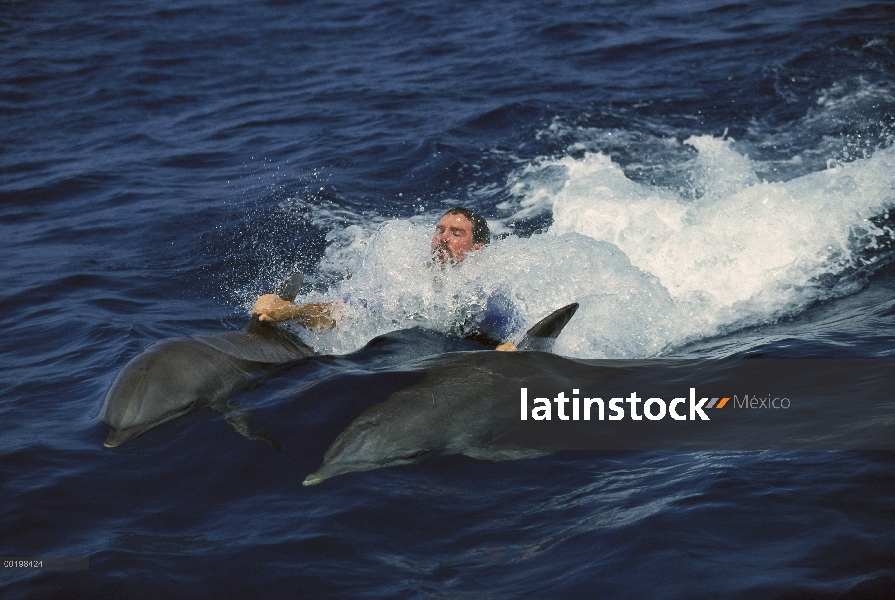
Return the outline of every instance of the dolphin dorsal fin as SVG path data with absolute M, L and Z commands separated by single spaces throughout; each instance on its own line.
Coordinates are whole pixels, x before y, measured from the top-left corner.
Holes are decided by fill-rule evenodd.
M 575 302 L 558 309 L 542 319 L 527 331 L 518 345 L 519 349 L 541 350 L 560 334 L 564 327 L 571 319 L 579 307 L 579 303 Z
M 294 301 L 303 283 L 304 276 L 301 272 L 297 272 L 285 280 L 278 286 L 275 293 L 284 300 L 289 301 Z

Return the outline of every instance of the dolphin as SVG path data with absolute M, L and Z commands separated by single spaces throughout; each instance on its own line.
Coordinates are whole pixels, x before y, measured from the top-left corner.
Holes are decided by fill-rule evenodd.
M 117 447 L 158 425 L 189 412 L 208 406 L 227 412 L 228 421 L 248 437 L 266 437 L 250 429 L 246 419 L 239 420 L 225 402 L 234 393 L 249 386 L 278 365 L 313 355 L 314 351 L 296 337 L 271 325 L 259 322 L 255 316 L 245 331 L 214 334 L 162 340 L 152 345 L 128 363 L 116 377 L 105 398 L 101 418 L 111 427 L 103 446 Z
M 236 410 L 225 401 L 236 392 L 250 386 L 272 372 L 276 366 L 317 354 L 296 336 L 274 325 L 261 322 L 254 315 L 244 331 L 234 331 L 163 340 L 155 343 L 129 362 L 118 374 L 105 397 L 100 417 L 111 427 L 103 446 L 110 448 L 118 446 L 163 423 L 197 409 L 210 407 L 224 413 L 227 420 L 238 431 L 253 439 L 264 439 L 277 448 L 277 443 L 250 427 L 249 416 Z M 302 274 L 295 274 L 278 287 L 277 292 L 284 300 L 293 300 L 302 283 Z
M 478 459 L 501 460 L 528 458 L 546 455 L 545 451 L 517 448 L 495 448 L 491 446 L 492 405 L 490 393 L 493 361 L 512 360 L 514 353 L 478 351 L 456 353 L 427 360 L 418 366 L 426 371 L 422 380 L 393 394 L 385 401 L 372 406 L 359 415 L 338 437 L 326 452 L 321 467 L 306 477 L 302 485 L 311 486 L 338 475 L 384 467 L 419 463 L 432 456 L 462 454 Z M 543 349 L 556 338 L 578 309 L 578 304 L 574 303 L 553 312 L 529 329 L 518 346 L 520 350 Z

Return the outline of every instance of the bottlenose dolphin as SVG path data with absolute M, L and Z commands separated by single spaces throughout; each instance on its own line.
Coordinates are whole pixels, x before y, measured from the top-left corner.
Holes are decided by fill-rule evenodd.
M 152 345 L 128 363 L 117 376 L 104 399 L 101 417 L 111 428 L 103 446 L 116 447 L 138 436 L 153 427 L 189 412 L 205 407 L 211 407 L 225 414 L 227 421 L 238 431 L 253 439 L 264 439 L 277 447 L 275 442 L 251 428 L 248 415 L 235 410 L 225 401 L 237 391 L 245 388 L 272 372 L 277 365 L 314 355 L 314 351 L 296 336 L 274 325 L 261 322 L 254 315 L 243 332 L 234 331 L 162 340 Z M 302 274 L 296 274 L 282 283 L 276 291 L 284 300 L 293 300 L 302 282 Z
M 479 351 L 435 357 L 419 365 L 427 372 L 421 381 L 391 395 L 386 401 L 372 406 L 359 415 L 338 437 L 325 454 L 322 466 L 303 481 L 304 486 L 316 485 L 326 479 L 342 474 L 385 467 L 418 463 L 431 456 L 462 454 L 478 459 L 501 460 L 528 458 L 547 454 L 539 450 L 491 447 L 492 404 L 491 399 L 492 361 L 513 360 L 512 353 Z M 577 310 L 579 304 L 575 303 L 557 310 L 530 329 L 518 346 L 521 350 L 546 348 L 546 344 L 555 339 Z
M 214 334 L 162 340 L 152 345 L 126 365 L 115 379 L 105 398 L 101 417 L 111 428 L 104 444 L 107 448 L 118 446 L 162 423 L 197 409 L 209 406 L 228 413 L 228 421 L 245 435 L 267 439 L 262 435 L 251 430 L 246 419 L 238 419 L 224 403 L 232 394 L 246 387 L 280 364 L 313 355 L 314 351 L 294 336 L 271 325 L 259 322 L 255 316 L 245 331 Z

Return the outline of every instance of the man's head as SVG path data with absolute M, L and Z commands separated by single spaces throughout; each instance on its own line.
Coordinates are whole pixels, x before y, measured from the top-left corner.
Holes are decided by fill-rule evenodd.
M 463 207 L 456 207 L 447 211 L 436 225 L 431 247 L 434 259 L 443 264 L 448 263 L 459 263 L 464 259 L 467 252 L 477 250 L 490 242 L 490 231 L 484 218 L 477 214 Z

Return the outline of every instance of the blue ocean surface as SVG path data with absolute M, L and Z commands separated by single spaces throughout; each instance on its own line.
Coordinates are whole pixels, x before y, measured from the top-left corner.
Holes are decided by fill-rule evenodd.
M 526 460 L 495 462 L 445 455 L 414 465 L 341 475 L 311 488 L 301 485 L 342 430 L 362 411 L 410 383 L 408 363 L 477 347 L 455 337 L 457 323 L 496 292 L 509 297 L 527 324 L 572 301 L 581 307 L 555 343 L 556 354 L 585 359 L 892 358 L 895 344 L 895 4 L 872 0 L 808 1 L 465 2 L 161 0 L 142 2 L 0 1 L 0 479 L 0 557 L 89 557 L 89 571 L 0 570 L 0 598 L 492 597 L 601 598 L 895 598 L 895 455 L 890 451 L 561 452 Z M 242 330 L 254 299 L 297 270 L 307 275 L 301 301 L 348 299 L 338 327 L 318 333 L 292 327 L 320 356 L 301 361 L 230 400 L 283 449 L 238 435 L 220 414 L 206 408 L 172 420 L 115 449 L 104 448 L 103 398 L 120 369 L 158 339 Z M 432 224 L 456 204 L 486 216 L 495 240 L 454 269 L 433 272 L 429 252 Z

